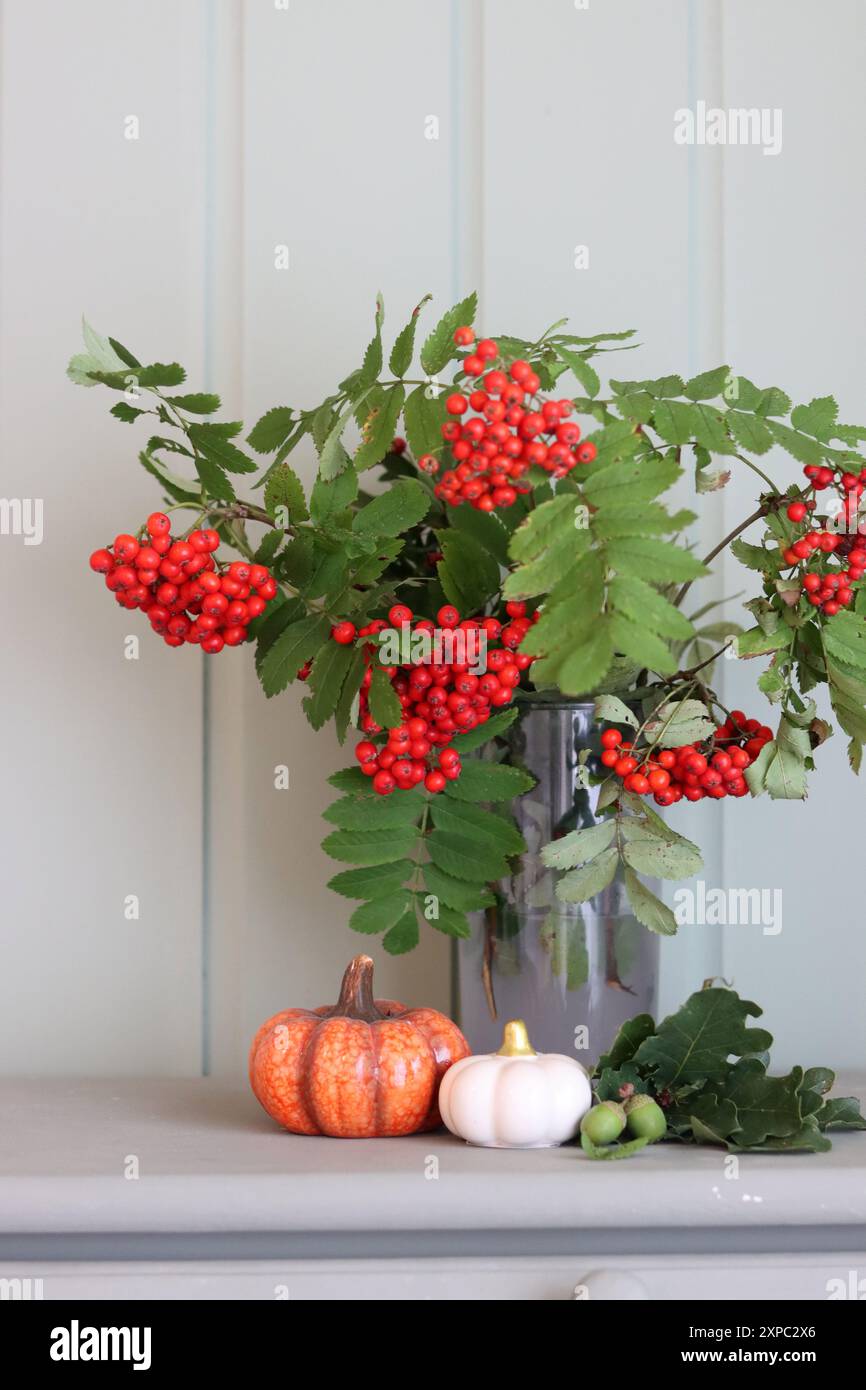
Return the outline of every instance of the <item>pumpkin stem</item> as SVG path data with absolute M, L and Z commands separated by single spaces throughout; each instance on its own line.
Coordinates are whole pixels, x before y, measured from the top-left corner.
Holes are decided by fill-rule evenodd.
M 505 1024 L 502 1045 L 496 1055 L 508 1057 L 531 1056 L 537 1055 L 529 1040 L 527 1029 L 523 1020 L 511 1020 Z
M 333 1012 L 337 1015 L 373 1021 L 383 1016 L 376 1007 L 373 994 L 373 961 L 369 956 L 359 955 L 352 959 L 344 974 L 338 1002 Z

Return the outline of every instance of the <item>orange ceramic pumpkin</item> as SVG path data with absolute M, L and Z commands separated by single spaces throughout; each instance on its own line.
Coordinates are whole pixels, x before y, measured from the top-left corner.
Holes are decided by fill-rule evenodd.
M 441 1122 L 437 1104 L 439 1084 L 447 1069 L 471 1051 L 458 1027 L 444 1015 L 431 1008 L 408 1009 L 393 1000 L 374 1000 L 372 989 L 373 961 L 363 954 L 353 959 L 344 975 L 338 1004 L 311 1010 L 296 1008 L 280 1012 L 260 1027 L 252 1043 L 249 1066 L 252 1091 L 271 1116 L 293 1133 L 353 1138 L 397 1136 L 437 1127 Z

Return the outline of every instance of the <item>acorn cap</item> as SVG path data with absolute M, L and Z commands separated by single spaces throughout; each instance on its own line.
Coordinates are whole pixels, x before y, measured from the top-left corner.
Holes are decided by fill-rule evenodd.
M 650 1104 L 654 1105 L 657 1103 L 649 1095 L 641 1093 L 636 1093 L 628 1098 L 624 1104 L 625 1113 L 628 1114 L 645 1107 Z

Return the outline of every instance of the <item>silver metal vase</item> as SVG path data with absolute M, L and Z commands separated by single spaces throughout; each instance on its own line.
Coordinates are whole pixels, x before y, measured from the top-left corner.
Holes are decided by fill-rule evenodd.
M 620 877 L 592 900 L 580 905 L 561 902 L 554 893 L 558 874 L 541 864 L 540 849 L 554 838 L 597 823 L 592 809 L 597 793 L 589 785 L 579 759 L 582 750 L 591 749 L 588 772 L 601 774 L 597 728 L 592 701 L 547 700 L 540 696 L 524 701 L 518 718 L 504 736 L 509 746 L 508 760 L 536 777 L 536 787 L 515 802 L 513 811 L 528 848 L 517 874 L 497 885 L 497 905 L 475 916 L 472 938 L 458 943 L 456 965 L 456 1006 L 459 1023 L 474 1052 L 495 1051 L 500 1045 L 505 1021 L 523 1018 L 537 1050 L 568 1053 L 590 1066 L 609 1045 L 620 1025 L 635 1013 L 655 1011 L 660 940 L 633 917 Z

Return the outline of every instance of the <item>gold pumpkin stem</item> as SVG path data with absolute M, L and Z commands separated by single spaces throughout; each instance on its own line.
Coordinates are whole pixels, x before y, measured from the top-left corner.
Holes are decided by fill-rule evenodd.
M 524 1021 L 519 1019 L 507 1022 L 504 1027 L 503 1042 L 496 1055 L 510 1057 L 537 1055 L 536 1050 L 532 1047 Z

